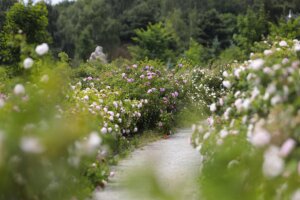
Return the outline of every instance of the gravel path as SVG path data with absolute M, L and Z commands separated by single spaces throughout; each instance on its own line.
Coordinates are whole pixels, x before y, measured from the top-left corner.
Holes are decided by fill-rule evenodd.
M 189 140 L 192 131 L 189 129 L 180 129 L 173 135 L 170 138 L 152 143 L 141 149 L 135 151 L 126 159 L 121 161 L 117 167 L 113 168 L 115 172 L 115 176 L 109 180 L 109 182 L 105 190 L 95 192 L 94 197 L 95 200 L 132 200 L 155 199 L 177 199 L 175 200 L 187 199 L 191 200 L 196 199 L 198 189 L 195 182 L 198 174 L 201 163 L 201 158 L 199 153 L 190 145 Z M 155 174 L 155 179 L 163 189 L 164 193 L 169 194 L 162 198 L 146 197 L 146 192 L 153 193 L 153 188 L 151 189 L 150 183 L 153 179 L 145 176 L 146 173 L 138 173 L 143 172 L 150 167 L 152 173 Z M 142 180 L 141 184 L 135 182 L 134 191 L 140 190 L 140 196 L 130 193 L 128 188 L 126 186 L 128 185 L 126 181 L 129 174 L 131 174 L 131 178 L 141 180 Z

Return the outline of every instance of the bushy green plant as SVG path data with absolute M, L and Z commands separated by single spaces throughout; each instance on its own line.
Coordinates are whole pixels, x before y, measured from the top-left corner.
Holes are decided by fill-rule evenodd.
M 190 44 L 189 49 L 184 52 L 184 54 L 185 58 L 189 60 L 193 65 L 201 65 L 205 64 L 205 63 L 209 58 L 209 54 L 208 50 L 205 49 L 201 44 L 197 43 L 194 39 L 190 39 Z
M 264 35 L 265 37 L 268 32 L 268 24 L 266 18 L 266 14 L 263 8 L 262 6 L 257 13 L 253 9 L 249 8 L 247 11 L 246 15 L 242 15 L 238 16 L 237 21 L 237 25 L 238 33 L 233 36 L 234 40 L 237 44 L 246 54 L 250 53 L 249 51 L 251 47 L 254 42 L 261 41 Z
M 129 49 L 134 59 L 139 60 L 144 60 L 145 58 L 152 59 L 158 59 L 165 62 L 169 60 L 175 60 L 175 56 L 177 55 L 179 46 L 178 45 L 177 37 L 171 27 L 167 26 L 167 24 L 160 23 L 148 25 L 146 30 L 142 29 L 136 30 L 136 35 L 133 39 L 135 46 L 131 46 Z
M 18 34 L 22 33 L 25 37 L 26 43 L 36 45 L 45 42 L 50 42 L 51 40 L 49 33 L 47 32 L 48 20 L 47 16 L 48 12 L 47 8 L 44 2 L 40 2 L 33 5 L 30 3 L 26 5 L 23 3 L 15 3 L 11 8 L 6 14 L 6 19 L 3 30 L 0 33 L 0 64 L 14 64 L 18 63 L 21 54 L 20 49 L 21 51 L 20 43 L 23 41 L 19 39 Z
M 299 25 L 300 21 L 300 17 L 299 17 L 295 19 L 290 19 L 287 21 L 284 19 L 282 19 L 276 24 L 271 23 L 270 28 L 270 38 L 271 36 L 274 40 L 275 39 L 278 37 L 286 38 L 291 39 L 295 39 L 295 38 L 299 39 L 300 35 L 300 27 Z
M 217 101 L 209 106 L 213 116 L 208 118 L 208 123 L 203 123 L 198 126 L 194 126 L 195 133 L 193 141 L 204 157 L 201 179 L 201 188 L 203 196 L 207 199 L 235 199 L 242 195 L 244 199 L 299 199 L 299 146 L 299 115 L 298 111 L 299 103 L 299 89 L 298 84 L 299 80 L 299 56 L 300 44 L 298 40 L 283 40 L 278 42 L 266 43 L 267 47 L 264 51 L 251 55 L 251 60 L 232 66 L 232 71 L 223 73 L 224 79 L 222 83 L 227 92 Z

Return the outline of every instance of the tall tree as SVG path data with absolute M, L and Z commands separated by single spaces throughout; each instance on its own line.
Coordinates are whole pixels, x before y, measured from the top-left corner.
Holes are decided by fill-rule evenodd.
M 26 42 L 30 44 L 37 44 L 47 42 L 51 42 L 51 37 L 47 31 L 48 19 L 47 17 L 48 13 L 46 6 L 44 2 L 40 2 L 35 4 L 29 3 L 26 5 L 23 3 L 17 3 L 13 5 L 6 15 L 6 19 L 3 31 L 0 34 L 0 64 L 13 64 L 18 62 L 20 57 L 20 44 L 15 42 L 15 35 L 21 32 L 26 38 Z
M 8 11 L 10 7 L 14 5 L 14 4 L 18 2 L 18 0 L 1 0 L 0 3 L 0 31 L 2 30 L 4 25 L 6 12 Z

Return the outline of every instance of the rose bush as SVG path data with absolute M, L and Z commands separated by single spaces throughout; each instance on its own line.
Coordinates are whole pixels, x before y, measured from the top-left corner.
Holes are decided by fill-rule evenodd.
M 200 178 L 202 195 L 207 199 L 250 199 L 299 199 L 299 182 L 300 178 L 299 149 L 299 96 L 300 66 L 299 55 L 300 46 L 298 40 L 283 40 L 276 42 L 264 41 L 261 46 L 268 46 L 264 51 L 251 55 L 251 59 L 239 65 L 234 64 L 230 70 L 223 72 L 223 84 L 226 94 L 210 105 L 211 115 L 207 121 L 194 126 L 193 143 L 201 153 L 203 157 L 202 173 Z
M 181 106 L 185 95 L 185 85 L 188 81 L 183 69 L 166 70 L 160 62 L 149 61 L 117 67 L 113 64 L 104 64 L 93 62 L 82 64 L 92 70 L 93 76 L 81 77 L 84 73 L 80 73 L 69 66 L 66 54 L 60 54 L 60 61 L 55 61 L 50 55 L 48 45 L 44 43 L 36 47 L 35 51 L 32 47 L 24 46 L 19 76 L 5 78 L 0 89 L 0 190 L 1 188 L 0 199 L 67 199 L 74 198 L 81 199 L 92 194 L 95 187 L 103 187 L 111 173 L 108 166 L 115 161 L 115 157 L 130 147 L 131 138 L 145 130 L 156 130 L 168 135 L 172 129 L 173 119 L 175 114 Z

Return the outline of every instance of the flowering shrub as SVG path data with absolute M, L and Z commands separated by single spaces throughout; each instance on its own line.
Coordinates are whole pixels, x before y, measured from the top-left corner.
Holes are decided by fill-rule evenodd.
M 101 67 L 97 67 L 98 63 L 94 61 L 85 65 L 96 68 L 93 72 L 94 76 L 72 79 L 74 73 L 68 64 L 68 59 L 65 54 L 60 54 L 61 61 L 54 61 L 49 55 L 49 48 L 47 43 L 36 46 L 35 51 L 26 45 L 20 66 L 20 75 L 13 78 L 5 78 L 0 88 L 0 191 L 0 199 L 65 199 L 76 198 L 81 199 L 92 194 L 92 190 L 96 187 L 103 187 L 111 174 L 109 170 L 109 164 L 113 162 L 116 155 L 129 148 L 131 137 L 145 129 L 155 129 L 160 130 L 164 133 L 170 133 L 173 122 L 173 117 L 180 106 L 180 102 L 184 97 L 186 78 L 181 70 L 177 69 L 171 71 L 167 70 L 159 63 L 148 61 L 119 68 L 111 64 L 104 65 L 100 63 Z
M 195 133 L 193 137 L 193 142 L 203 156 L 203 163 L 201 179 L 201 189 L 206 199 L 239 199 L 242 195 L 244 199 L 290 199 L 295 200 L 300 198 L 298 185 L 300 173 L 299 154 L 299 111 L 299 67 L 300 63 L 299 56 L 300 45 L 298 40 L 288 41 L 273 42 L 275 43 L 264 42 L 268 47 L 263 53 L 251 54 L 251 60 L 244 62 L 239 67 L 233 66 L 231 72 L 224 72 L 223 88 L 227 90 L 225 95 L 210 105 L 212 116 L 208 118 L 207 122 L 194 126 Z
M 222 87 L 222 83 L 223 79 L 219 74 L 221 73 L 217 71 L 208 70 L 208 69 L 195 68 L 192 72 L 191 77 L 191 83 L 192 83 L 191 87 L 189 91 L 189 95 L 192 103 L 198 106 L 207 111 L 209 107 L 212 103 L 217 101 L 225 92 L 224 87 Z
M 118 91 L 117 96 L 115 100 L 126 100 L 128 104 L 134 103 L 130 106 L 134 109 L 138 109 L 140 111 L 133 111 L 139 116 L 138 120 L 133 120 L 136 124 L 136 128 L 140 129 L 151 128 L 158 128 L 166 133 L 171 131 L 172 118 L 178 109 L 186 91 L 185 85 L 187 85 L 188 79 L 182 71 L 175 69 L 171 71 L 166 69 L 161 63 L 150 61 L 145 61 L 138 64 L 128 65 L 118 68 L 108 65 L 102 71 L 99 77 L 89 77 L 85 79 L 85 83 L 91 84 L 99 91 L 103 91 L 108 89 Z M 90 91 L 95 91 L 88 89 L 90 88 L 86 88 Z M 130 127 L 125 127 L 126 129 Z

